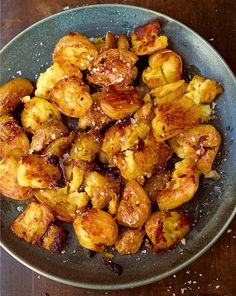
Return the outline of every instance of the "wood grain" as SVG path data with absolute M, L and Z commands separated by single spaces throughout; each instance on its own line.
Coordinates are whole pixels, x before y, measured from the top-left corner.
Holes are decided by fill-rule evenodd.
M 150 285 L 132 289 L 112 292 L 108 291 L 95 291 L 76 288 L 60 284 L 47 279 L 29 270 L 7 254 L 3 249 L 1 253 L 1 296 L 7 296 L 83 296 L 87 295 L 92 296 L 104 295 L 121 296 L 129 296 L 133 295 L 148 296 L 176 296 L 180 295 L 201 296 L 215 295 L 228 296 L 232 296 L 236 295 L 236 261 L 235 257 L 236 239 L 236 220 L 233 221 L 228 230 L 210 250 L 189 266 L 176 274 L 176 275 Z M 166 14 L 182 22 L 190 27 L 211 43 L 219 52 L 230 66 L 233 71 L 236 72 L 235 46 L 236 44 L 236 1 L 226 0 L 193 0 L 189 1 L 183 0 L 137 0 L 111 1 L 48 0 L 2 0 L 1 7 L 1 48 L 16 35 L 33 23 L 54 13 L 61 11 L 69 5 L 70 8 L 95 3 L 121 3 L 140 6 L 152 9 Z

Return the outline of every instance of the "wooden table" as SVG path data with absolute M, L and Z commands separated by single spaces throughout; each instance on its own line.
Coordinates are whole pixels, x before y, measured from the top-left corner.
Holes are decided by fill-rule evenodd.
M 92 296 L 99 295 L 126 296 L 137 295 L 144 296 L 148 295 L 171 296 L 186 295 L 201 296 L 213 295 L 232 296 L 236 295 L 236 258 L 235 254 L 236 240 L 236 221 L 235 219 L 226 232 L 213 247 L 200 258 L 189 266 L 171 277 L 150 285 L 132 289 L 112 292 L 108 291 L 95 291 L 76 288 L 60 284 L 47 279 L 33 272 L 25 267 L 9 256 L 6 252 L 2 250 L 1 255 L 1 295 L 4 296 L 77 296 L 88 295 Z M 182 22 L 190 27 L 210 42 L 221 54 L 234 72 L 236 72 L 236 60 L 235 56 L 236 48 L 236 1 L 232 0 L 153 0 L 95 1 L 65 0 L 2 0 L 1 24 L 2 32 L 1 36 L 2 46 L 5 44 L 21 31 L 33 23 L 47 16 L 66 9 L 86 4 L 101 3 L 109 3 L 116 2 L 146 7 L 166 14 Z

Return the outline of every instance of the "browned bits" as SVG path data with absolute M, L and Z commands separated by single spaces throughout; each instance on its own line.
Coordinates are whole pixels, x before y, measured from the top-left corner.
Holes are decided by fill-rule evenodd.
M 40 243 L 43 248 L 47 249 L 50 253 L 54 254 L 59 253 L 62 251 L 62 246 L 65 239 L 66 235 L 62 228 L 52 223 L 51 223 L 47 229 L 45 233 L 41 239 L 41 243 Z

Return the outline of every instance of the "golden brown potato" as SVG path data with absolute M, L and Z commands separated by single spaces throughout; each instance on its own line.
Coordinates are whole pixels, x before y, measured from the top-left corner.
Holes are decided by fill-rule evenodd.
M 102 147 L 102 151 L 105 152 L 107 161 L 110 161 L 113 155 L 120 151 L 124 151 L 133 148 L 138 147 L 140 140 L 144 140 L 150 131 L 150 127 L 146 123 L 140 122 L 136 122 L 134 120 L 130 121 L 123 122 L 119 122 L 112 126 L 105 134 Z M 130 123 L 133 122 L 136 123 Z
M 37 202 L 31 202 L 12 224 L 11 229 L 15 235 L 21 238 L 30 243 L 35 244 L 39 243 L 41 238 L 47 230 L 48 226 L 54 219 L 53 213 L 45 205 L 36 203 Z
M 159 141 L 164 141 L 195 125 L 199 124 L 202 116 L 201 111 L 201 106 L 194 103 L 190 98 L 185 96 L 175 99 L 168 103 L 158 106 L 155 110 L 156 115 L 152 122 L 152 126 L 155 138 Z
M 19 184 L 24 187 L 40 188 L 54 187 L 62 184 L 62 172 L 58 158 L 54 156 L 38 155 L 30 154 L 32 155 L 25 156 L 21 158 L 17 170 L 17 180 Z
M 113 33 L 109 32 L 107 32 L 104 39 L 104 43 L 103 41 L 100 45 L 99 51 L 100 53 L 116 47 L 115 41 L 115 37 Z
M 130 45 L 129 42 L 128 37 L 126 35 L 120 34 L 119 36 L 118 34 L 117 41 L 117 48 L 120 49 L 129 50 Z
M 134 79 L 136 78 L 137 74 L 137 68 L 134 66 L 138 59 L 136 55 L 128 50 L 120 49 L 111 49 L 101 53 L 95 61 L 93 65 L 89 70 L 87 77 L 88 82 L 100 86 L 108 86 L 116 84 L 120 84 L 127 85 L 131 84 Z
M 93 102 L 93 104 L 87 112 L 81 116 L 80 117 L 78 123 L 78 127 L 82 129 L 91 128 L 91 129 L 100 130 L 108 124 L 111 120 L 103 111 L 100 104 L 100 96 L 101 94 L 102 93 L 98 92 L 91 95 Z
M 60 138 L 60 137 L 68 135 L 69 132 L 66 126 L 60 121 L 56 119 L 52 118 L 46 122 L 42 123 L 39 127 L 35 132 L 32 138 L 31 145 L 31 147 L 30 145 L 32 151 L 36 151 L 38 152 L 44 149 L 52 142 L 56 139 Z
M 87 204 L 90 199 L 85 192 L 75 192 L 69 193 L 68 187 L 64 187 L 62 188 L 50 189 L 46 189 L 34 190 L 34 194 L 36 198 L 39 202 L 47 205 L 51 209 L 52 209 L 57 219 L 70 223 L 72 223 L 77 215 L 80 213 Z
M 63 231 L 62 227 L 56 225 L 52 223 L 48 226 L 48 227 L 45 233 L 41 239 L 41 243 L 40 241 L 41 246 L 53 254 L 60 253 L 62 250 L 62 245 L 64 240 L 66 236 L 64 231 Z
M 27 95 L 31 95 L 33 93 L 34 89 L 34 88 L 30 80 L 23 78 L 16 78 L 0 86 L 0 115 L 11 113 L 13 111 L 14 111 L 17 106 L 21 101 L 22 98 Z
M 49 99 L 51 90 L 55 85 L 58 81 L 64 78 L 73 76 L 74 77 L 78 77 L 76 78 L 82 79 L 82 74 L 78 68 L 74 71 L 69 69 L 63 69 L 58 65 L 60 64 L 55 63 L 46 70 L 45 72 L 41 73 L 36 83 L 36 85 L 35 96 L 47 99 Z
M 178 243 L 181 239 L 185 237 L 190 230 L 191 226 L 190 221 L 184 213 L 180 212 L 170 211 L 171 212 L 165 211 L 159 211 L 161 212 L 156 212 L 152 214 L 145 225 L 145 231 L 152 243 L 152 252 L 158 252 L 169 249 Z
M 133 116 L 136 121 L 139 122 L 143 122 L 149 124 L 154 117 L 155 115 L 154 110 L 154 106 L 152 102 L 147 102 L 141 106 L 134 114 Z
M 0 156 L 3 157 L 11 156 L 18 157 L 18 158 L 22 156 L 27 155 L 29 151 L 29 140 L 25 133 L 23 132 L 22 128 L 18 125 L 16 120 L 12 117 L 8 115 L 2 115 L 4 116 L 0 116 Z
M 176 163 L 174 171 L 173 171 L 171 180 L 167 184 L 165 189 L 159 191 L 156 196 L 158 206 L 160 210 L 174 209 L 192 199 L 197 191 L 199 186 L 199 179 L 200 171 L 196 167 L 194 162 L 188 158 L 184 160 Z
M 127 150 L 125 152 L 121 152 L 114 155 L 112 159 L 113 163 L 120 169 L 120 173 L 126 180 L 137 179 L 140 184 L 143 184 L 145 176 L 150 177 L 154 173 L 159 170 L 164 168 L 167 160 L 171 157 L 172 153 L 171 149 L 167 145 L 163 143 L 157 142 L 151 134 L 144 141 L 144 146 L 137 151 Z
M 142 78 L 144 83 L 146 83 L 148 87 L 153 88 L 159 87 L 165 85 L 169 83 L 175 82 L 181 79 L 182 69 L 182 61 L 180 56 L 174 52 L 168 49 L 167 49 L 156 52 L 149 57 L 149 67 L 144 70 L 142 74 Z
M 70 156 L 72 159 L 88 161 L 93 161 L 96 155 L 101 149 L 102 142 L 101 140 L 101 136 L 98 131 L 91 131 L 87 133 L 78 133 L 77 137 L 72 147 L 70 152 Z
M 110 214 L 98 209 L 93 208 L 89 210 L 82 216 L 80 216 L 75 219 L 73 224 L 76 235 L 81 245 L 86 248 L 98 252 L 103 252 L 107 246 L 112 246 L 117 239 L 118 235 L 118 228 L 116 223 Z
M 32 197 L 32 188 L 28 187 L 23 187 L 18 184 L 16 174 L 18 165 L 18 161 L 13 157 L 6 157 L 0 161 L 0 193 L 7 197 L 18 200 L 24 200 Z
M 170 145 L 174 152 L 181 158 L 188 158 L 193 160 L 200 171 L 205 174 L 210 172 L 216 155 L 219 149 L 221 141 L 221 137 L 219 133 L 214 126 L 207 124 L 201 124 L 185 131 L 181 133 L 173 138 L 169 140 Z
M 217 95 L 223 92 L 223 89 L 217 82 L 198 75 L 195 75 L 191 81 L 190 82 L 186 90 L 186 95 L 189 97 L 193 99 L 196 104 L 203 103 L 210 103 L 214 100 Z
M 89 93 L 89 88 L 82 80 L 75 77 L 70 77 L 59 80 L 51 90 L 51 95 L 49 100 L 60 110 L 60 112 L 68 116 L 77 118 L 84 114 L 89 110 L 92 105 L 92 99 Z
M 153 174 L 147 181 L 143 187 L 149 198 L 151 202 L 152 203 L 156 203 L 156 198 L 157 194 L 159 191 L 164 189 L 167 183 L 171 177 L 171 172 L 167 170 L 156 174 Z
M 142 243 L 145 233 L 143 230 L 139 229 L 124 229 L 119 235 L 119 236 L 115 244 L 115 247 L 118 252 L 122 255 L 129 254 L 134 254 L 138 252 Z
M 89 171 L 91 172 L 87 172 L 85 176 L 84 181 L 85 192 L 91 197 L 91 201 L 94 208 L 101 209 L 103 209 L 108 206 L 110 201 L 113 199 L 113 203 L 114 202 L 116 201 L 116 197 L 119 193 L 120 189 L 120 178 L 116 179 L 111 175 L 107 173 L 102 173 L 94 171 Z
M 70 147 L 75 138 L 75 132 L 72 131 L 68 136 L 62 137 L 59 138 L 51 142 L 43 152 L 44 155 L 52 155 L 60 157 L 62 157 L 67 149 Z
M 154 96 L 154 101 L 159 105 L 165 104 L 170 102 L 175 99 L 183 96 L 185 92 L 187 85 L 184 80 L 178 80 L 180 81 L 170 83 L 163 86 L 157 87 L 152 89 L 150 93 L 153 98 Z
M 140 55 L 149 55 L 153 53 L 158 50 L 166 48 L 168 45 L 168 41 L 166 36 L 158 36 L 160 32 L 160 25 L 158 21 L 154 21 L 139 27 L 135 29 L 133 33 L 131 35 L 131 41 L 132 47 L 131 49 L 135 54 Z
M 23 127 L 26 131 L 30 133 L 34 133 L 39 127 L 41 124 L 47 121 L 51 118 L 55 118 L 59 120 L 61 120 L 61 116 L 59 111 L 51 103 L 44 99 L 37 97 L 33 97 L 31 100 L 29 96 L 27 96 L 23 98 L 24 106 L 24 108 L 21 114 L 21 120 Z
M 91 66 L 94 60 L 98 54 L 96 49 L 92 42 L 85 36 L 79 33 L 75 32 L 71 32 L 60 39 L 57 43 L 54 50 L 53 55 L 53 61 L 59 64 L 61 68 L 62 68 L 68 71 L 84 70 Z
M 103 111 L 107 116 L 113 119 L 118 119 L 116 120 L 122 119 L 134 113 L 143 103 L 140 96 L 138 92 L 135 88 L 131 86 L 113 85 L 111 86 L 102 90 L 100 103 Z
M 130 180 L 127 184 L 123 192 L 122 198 L 119 205 L 117 213 L 117 220 L 119 224 L 133 228 L 137 228 L 141 227 L 146 222 L 149 217 L 151 213 L 151 204 L 149 199 L 147 195 L 143 189 L 135 180 Z

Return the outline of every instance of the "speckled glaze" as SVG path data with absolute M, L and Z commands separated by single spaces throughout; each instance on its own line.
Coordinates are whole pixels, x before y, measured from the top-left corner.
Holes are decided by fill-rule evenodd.
M 68 240 L 64 254 L 51 255 L 46 251 L 36 246 L 32 246 L 17 238 L 10 232 L 10 225 L 19 213 L 16 208 L 23 204 L 2 197 L 1 216 L 1 232 L 2 246 L 16 259 L 40 274 L 63 283 L 80 287 L 96 289 L 119 289 L 144 285 L 161 279 L 175 273 L 193 261 L 209 248 L 219 237 L 223 233 L 235 214 L 236 186 L 236 82 L 232 72 L 217 52 L 204 40 L 198 35 L 182 24 L 162 14 L 152 11 L 132 6 L 116 5 L 94 5 L 68 10 L 40 21 L 17 36 L 1 51 L 1 84 L 11 79 L 13 75 L 26 77 L 33 80 L 50 65 L 52 60 L 51 55 L 56 41 L 70 31 L 78 31 L 90 37 L 102 35 L 108 31 L 127 34 L 135 27 L 157 18 L 162 24 L 163 32 L 169 37 L 170 47 L 178 52 L 183 58 L 185 66 L 190 69 L 197 67 L 202 75 L 221 82 L 225 90 L 216 101 L 215 112 L 217 118 L 214 123 L 220 131 L 223 137 L 223 142 L 221 152 L 216 162 L 216 166 L 221 175 L 221 179 L 217 181 L 209 180 L 202 180 L 197 196 L 183 207 L 190 215 L 195 223 L 187 239 L 186 246 L 180 245 L 174 249 L 162 254 L 153 254 L 143 249 L 139 253 L 132 256 L 123 256 L 116 255 L 114 261 L 122 265 L 124 270 L 122 275 L 117 277 L 103 264 L 101 253 L 90 259 L 85 252 L 79 245 L 70 225 L 63 224 L 70 234 Z

